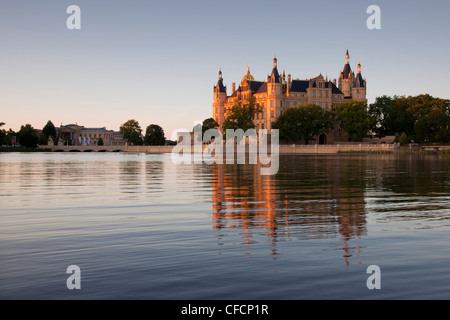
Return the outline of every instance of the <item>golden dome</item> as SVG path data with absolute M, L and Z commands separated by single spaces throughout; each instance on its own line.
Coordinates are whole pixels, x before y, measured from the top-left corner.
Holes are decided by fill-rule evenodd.
M 241 81 L 242 84 L 245 81 L 243 80 L 251 81 L 255 81 L 255 79 L 250 73 L 249 65 L 247 65 L 247 72 L 243 77 Z

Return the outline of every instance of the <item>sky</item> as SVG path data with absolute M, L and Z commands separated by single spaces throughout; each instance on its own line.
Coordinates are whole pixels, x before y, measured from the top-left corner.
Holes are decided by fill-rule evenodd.
M 262 82 L 272 70 L 272 59 L 276 53 L 280 73 L 284 70 L 294 78 L 305 79 L 322 74 L 335 80 L 344 66 L 345 50 L 349 48 L 351 68 L 355 71 L 359 60 L 362 66 L 362 75 L 367 81 L 367 97 L 370 104 L 379 96 L 430 94 L 442 98 L 450 99 L 450 1 L 324 0 L 320 1 L 286 0 L 197 1 L 91 0 L 1 0 L 0 6 L 0 122 L 6 123 L 3 128 L 17 130 L 26 123 L 41 129 L 49 119 L 56 125 L 77 123 L 86 127 L 105 127 L 116 131 L 128 119 L 136 119 L 144 130 L 150 124 L 160 124 L 169 140 L 178 129 L 192 129 L 195 123 L 212 116 L 213 87 L 217 82 L 219 67 L 230 95 L 231 82 L 239 83 L 249 64 L 252 75 Z M 369 5 L 379 5 L 381 12 L 381 29 L 370 30 L 365 23 L 371 15 L 366 12 Z M 69 30 L 66 23 L 71 14 L 66 12 L 70 5 L 79 5 L 81 29 Z

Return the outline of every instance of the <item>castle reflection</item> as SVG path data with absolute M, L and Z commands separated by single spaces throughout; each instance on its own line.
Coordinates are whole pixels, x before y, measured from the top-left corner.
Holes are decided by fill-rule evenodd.
M 212 168 L 213 227 L 219 230 L 218 237 L 228 228 L 238 228 L 242 238 L 242 243 L 251 249 L 251 245 L 259 235 L 268 237 L 272 244 L 272 254 L 277 254 L 277 242 L 292 239 L 306 240 L 310 239 L 339 238 L 345 264 L 349 263 L 349 257 L 358 257 L 361 247 L 350 245 L 351 240 L 357 240 L 366 233 L 365 204 L 364 200 L 365 180 L 365 163 L 358 158 L 341 162 L 338 158 L 318 157 L 298 157 L 286 156 L 280 159 L 280 170 L 276 175 L 264 176 L 260 174 L 260 165 L 214 164 Z

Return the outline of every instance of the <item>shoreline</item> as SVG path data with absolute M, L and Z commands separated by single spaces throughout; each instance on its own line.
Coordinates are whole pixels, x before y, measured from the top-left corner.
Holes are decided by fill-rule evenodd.
M 435 155 L 450 156 L 450 146 L 417 146 L 379 145 L 370 145 L 358 144 L 352 145 L 348 144 L 346 145 L 280 145 L 278 154 L 281 155 L 397 155 L 401 154 L 410 155 Z M 16 147 L 0 147 L 0 153 L 12 153 L 17 152 L 28 153 L 45 152 L 54 153 L 74 153 L 78 152 L 83 153 L 87 152 L 104 153 L 136 153 L 155 154 L 172 153 L 173 146 L 127 146 L 121 147 L 105 146 L 39 146 L 38 148 Z M 207 145 L 204 145 L 201 149 L 192 147 L 191 154 L 203 154 Z M 266 153 L 271 154 L 269 147 Z M 247 148 L 245 154 L 249 154 Z

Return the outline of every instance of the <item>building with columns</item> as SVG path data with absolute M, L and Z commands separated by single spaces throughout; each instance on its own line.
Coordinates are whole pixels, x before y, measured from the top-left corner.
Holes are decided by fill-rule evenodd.
M 218 81 L 213 90 L 213 117 L 221 127 L 231 108 L 236 102 L 245 100 L 251 96 L 255 97 L 256 101 L 262 108 L 262 112 L 255 115 L 254 121 L 256 130 L 263 129 L 270 129 L 273 122 L 288 108 L 311 104 L 318 105 L 326 110 L 330 110 L 334 104 L 340 104 L 347 100 L 366 101 L 366 80 L 362 78 L 360 62 L 358 63 L 356 76 L 349 63 L 350 56 L 347 48 L 344 69 L 340 72 L 338 84 L 336 78 L 332 81 L 322 74 L 305 80 L 295 79 L 284 71 L 280 75 L 276 55 L 273 60 L 273 67 L 271 72 L 264 81 L 258 81 L 251 75 L 249 65 L 237 88 L 233 81 L 230 96 L 223 82 L 222 72 L 220 69 Z M 333 139 L 329 136 L 322 139 L 324 143 L 332 143 Z

